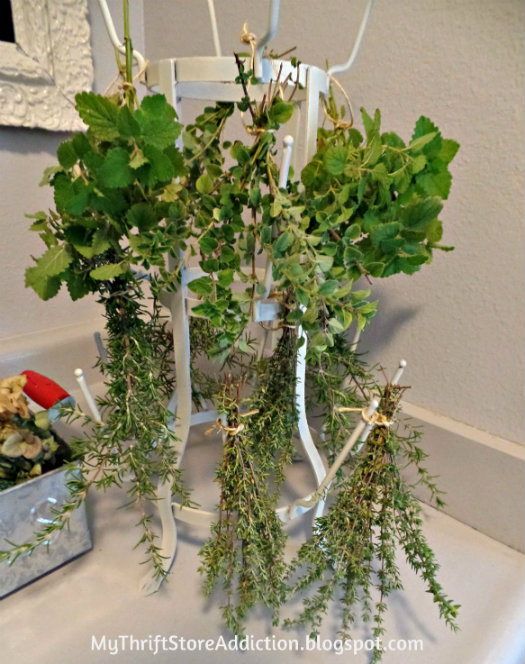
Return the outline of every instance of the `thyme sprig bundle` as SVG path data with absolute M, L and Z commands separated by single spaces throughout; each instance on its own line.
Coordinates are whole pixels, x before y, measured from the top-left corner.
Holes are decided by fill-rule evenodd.
M 218 410 L 224 417 L 226 424 L 224 431 L 223 459 L 217 471 L 217 480 L 220 485 L 220 499 L 218 507 L 218 520 L 212 527 L 212 535 L 200 551 L 202 562 L 201 572 L 205 574 L 204 593 L 209 596 L 220 579 L 227 601 L 222 608 L 226 625 L 236 634 L 242 634 L 244 630 L 243 622 L 248 612 L 257 602 L 261 602 L 273 610 L 273 623 L 278 624 L 279 608 L 284 603 L 285 593 L 284 577 L 286 568 L 284 560 L 284 546 L 286 538 L 276 511 L 276 496 L 268 486 L 266 469 L 260 463 L 257 448 L 259 441 L 251 436 L 247 427 L 240 425 L 239 409 L 241 382 L 233 384 L 228 376 L 222 392 L 218 397 Z
M 401 549 L 412 569 L 424 579 L 441 616 L 452 629 L 457 630 L 456 620 L 459 607 L 446 596 L 436 576 L 439 567 L 422 531 L 422 509 L 401 473 L 406 457 L 414 461 L 416 456 L 423 459 L 417 443 L 418 432 L 399 433 L 398 427 L 407 427 L 391 421 L 399 409 L 399 399 L 404 389 L 388 383 L 383 391 L 379 410 L 391 422 L 391 426 L 375 425 L 362 452 L 353 456 L 350 470 L 337 483 L 334 501 L 323 516 L 315 520 L 312 537 L 302 545 L 288 569 L 290 595 L 304 594 L 302 614 L 285 622 L 287 626 L 304 625 L 310 628 L 312 638 L 318 635 L 324 615 L 335 599 L 340 607 L 340 635 L 348 639 L 359 616 L 366 623 L 372 621 L 375 647 L 372 662 L 381 660 L 382 651 L 377 645 L 385 632 L 383 624 L 389 595 L 403 588 L 396 560 L 397 548 Z M 425 469 L 416 462 L 421 479 L 435 496 L 435 485 Z

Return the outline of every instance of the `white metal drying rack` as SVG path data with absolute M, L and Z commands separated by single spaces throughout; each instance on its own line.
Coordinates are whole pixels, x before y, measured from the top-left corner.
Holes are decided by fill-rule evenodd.
M 296 107 L 291 122 L 291 134 L 284 139 L 279 186 L 286 187 L 294 142 L 296 146 L 293 155 L 294 169 L 297 173 L 315 155 L 320 97 L 328 94 L 331 74 L 349 69 L 355 60 L 375 0 L 369 0 L 348 62 L 333 67 L 326 72 L 315 66 L 302 64 L 295 68 L 289 61 L 271 60 L 263 57 L 264 48 L 275 35 L 278 27 L 280 0 L 270 0 L 268 30 L 257 43 L 254 54 L 254 73 L 260 82 L 250 86 L 250 95 L 257 101 L 261 100 L 270 81 L 290 79 L 285 87 L 294 88 L 300 84 L 295 97 Z M 146 69 L 147 86 L 164 94 L 181 119 L 182 115 L 182 99 L 237 102 L 244 94 L 235 80 L 239 73 L 233 57 L 222 56 L 213 0 L 207 0 L 216 55 L 212 57 L 168 58 L 149 64 Z M 174 422 L 178 463 L 182 460 L 191 426 L 215 421 L 218 415 L 214 409 L 192 413 L 189 321 L 193 308 L 200 302 L 188 294 L 188 283 L 204 274 L 200 269 L 186 265 L 181 269 L 181 284 L 176 292 L 164 294 L 163 302 L 172 313 L 176 378 L 176 389 L 169 407 L 175 415 Z M 317 486 L 313 493 L 277 509 L 280 519 L 286 523 L 312 509 L 315 518 L 323 514 L 326 490 L 353 447 L 364 443 L 373 425 L 378 401 L 373 399 L 331 468 L 327 470 L 312 438 L 305 408 L 306 337 L 300 327 L 296 333 L 305 340 L 298 351 L 296 370 L 296 404 L 298 416 L 298 432 L 305 455 L 311 466 Z M 192 524 L 211 524 L 216 517 L 214 512 L 180 506 L 172 500 L 171 483 L 159 483 L 156 503 L 161 521 L 162 533 L 160 548 L 165 570 L 169 570 L 175 557 L 177 542 L 176 519 Z M 280 306 L 274 301 L 263 298 L 256 302 L 253 322 L 279 320 Z M 125 53 L 124 45 L 119 41 L 105 0 L 98 0 L 111 42 L 119 53 Z M 76 370 L 75 375 L 96 420 L 100 421 L 98 410 L 86 384 L 81 370 Z M 147 595 L 157 590 L 163 580 L 148 573 L 141 581 L 141 591 Z M 268 261 L 265 268 L 257 270 L 258 279 L 270 289 L 272 277 L 272 265 Z M 406 365 L 402 360 L 391 384 L 397 384 Z M 142 70 L 145 63 L 143 55 L 133 50 L 134 59 Z M 264 335 L 258 352 L 262 355 L 267 339 Z M 359 342 L 357 334 L 352 344 Z M 174 268 L 176 259 L 170 259 Z

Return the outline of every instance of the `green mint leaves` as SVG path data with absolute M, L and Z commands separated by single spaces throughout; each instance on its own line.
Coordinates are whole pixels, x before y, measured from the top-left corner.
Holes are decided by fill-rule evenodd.
M 182 134 L 182 152 L 174 145 L 182 130 L 174 110 L 162 95 L 147 96 L 136 109 L 86 91 L 76 96 L 78 112 L 89 128 L 58 146 L 58 166 L 47 170 L 44 180 L 53 186 L 57 213 L 39 215 L 31 229 L 40 234 L 48 250 L 27 272 L 26 283 L 45 299 L 55 296 L 64 281 L 74 299 L 109 286 L 113 281 L 134 280 L 133 271 L 152 272 L 155 289 L 177 287 L 179 268 L 167 270 L 166 256 L 176 257 L 182 250 L 196 256 L 204 275 L 189 283 L 189 290 L 202 301 L 194 311 L 218 327 L 216 352 L 224 357 L 243 340 L 243 333 L 267 292 L 255 267 L 258 254 L 265 253 L 272 262 L 273 289 L 285 306 L 286 324 L 302 325 L 310 337 L 309 353 L 322 353 L 354 320 L 361 329 L 376 312 L 365 291 L 354 289 L 354 284 L 402 272 L 412 274 L 431 261 L 434 248 L 442 248 L 441 202 L 448 197 L 452 178 L 448 166 L 459 146 L 455 141 L 444 139 L 433 121 L 420 116 L 407 143 L 393 132 L 381 132 L 381 115 L 378 110 L 372 115 L 361 109 L 364 136 L 353 127 L 318 130 L 318 151 L 300 174 L 301 184 L 292 180 L 286 189 L 279 189 L 275 157 L 275 129 L 292 118 L 294 103 L 282 99 L 275 85 L 272 95 L 259 105 L 251 101 L 247 93 L 237 106 L 252 123 L 247 140 L 223 141 L 222 133 L 236 105 L 222 102 L 206 108 Z M 246 86 L 252 74 L 240 68 L 239 83 Z M 232 288 L 233 281 L 241 282 L 241 287 Z
M 84 92 L 76 96 L 77 110 L 88 127 L 86 134 L 77 134 L 60 145 L 57 151 L 59 166 L 47 169 L 45 182 L 53 187 L 57 213 L 40 213 L 30 229 L 39 233 L 49 249 L 26 273 L 26 285 L 33 288 L 41 298 L 48 299 L 56 295 L 62 283 L 66 284 L 72 299 L 77 299 L 91 292 L 98 292 L 102 282 L 132 278 L 131 266 L 164 265 L 164 253 L 171 250 L 185 233 L 176 219 L 171 220 L 169 203 L 180 204 L 179 197 L 173 195 L 174 179 L 186 172 L 182 156 L 174 144 L 181 131 L 175 112 L 163 95 L 148 96 L 135 111 L 94 93 Z M 165 236 L 160 243 L 157 229 L 162 223 Z M 139 242 L 135 230 L 141 235 Z

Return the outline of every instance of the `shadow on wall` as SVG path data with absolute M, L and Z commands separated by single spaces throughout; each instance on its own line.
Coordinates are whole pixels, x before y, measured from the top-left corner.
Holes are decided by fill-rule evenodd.
M 42 129 L 36 129 L 21 127 L 12 127 L 0 126 L 0 160 L 2 153 L 31 154 L 40 153 L 38 154 L 48 153 L 50 161 L 49 165 L 57 163 L 56 151 L 59 144 L 68 138 L 71 134 L 67 132 L 54 132 Z
M 389 295 L 388 289 L 383 289 L 374 285 L 370 300 L 378 302 L 378 313 L 364 330 L 358 348 L 361 353 L 373 353 L 374 357 L 381 358 L 381 351 L 388 348 L 406 325 L 416 318 L 423 307 L 421 304 L 400 305 L 399 298 L 392 299 Z

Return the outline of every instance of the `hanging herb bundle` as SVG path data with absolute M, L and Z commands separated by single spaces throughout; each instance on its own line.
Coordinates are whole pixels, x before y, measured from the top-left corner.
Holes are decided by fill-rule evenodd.
M 94 292 L 105 309 L 107 356 L 99 362 L 108 393 L 100 401 L 102 423 L 77 414 L 92 431 L 72 446 L 85 465 L 82 473 L 70 481 L 71 499 L 34 541 L 0 554 L 12 559 L 47 539 L 50 531 L 64 526 L 72 509 L 81 504 L 91 486 L 103 489 L 131 477 L 128 494 L 141 513 L 141 541 L 157 575 L 166 575 L 147 505 L 155 499 L 157 482 L 170 482 L 185 506 L 191 504 L 178 467 L 169 401 L 175 381 L 171 360 L 173 346 L 160 301 L 164 292 L 179 289 L 181 272 L 192 258 L 203 272 L 187 286 L 198 300 L 191 326 L 193 401 L 198 410 L 211 400 L 222 415 L 223 456 L 217 472 L 220 495 L 217 520 L 200 554 L 207 594 L 220 584 L 226 595 L 224 621 L 239 634 L 248 612 L 259 600 L 272 609 L 275 622 L 288 591 L 310 592 L 298 622 L 317 630 L 328 601 L 343 590 L 343 633 L 351 629 L 358 600 L 380 636 L 386 596 L 401 584 L 393 556 L 397 540 L 413 568 L 423 576 L 446 621 L 453 626 L 456 611 L 434 578 L 437 566 L 422 535 L 419 507 L 401 476 L 399 461 L 421 462 L 416 433 L 403 436 L 396 427 L 375 426 L 364 450 L 346 460 L 331 488 L 335 496 L 326 515 L 315 522 L 313 534 L 289 569 L 284 562 L 285 533 L 275 510 L 294 449 L 293 438 L 296 422 L 296 362 L 299 326 L 307 338 L 308 382 L 323 421 L 324 449 L 330 461 L 340 452 L 352 427 L 352 417 L 338 410 L 342 407 L 362 408 L 377 387 L 370 370 L 356 355 L 344 336 L 352 322 L 361 330 L 376 312 L 368 290 L 354 287 L 358 280 L 413 273 L 432 260 L 433 249 L 442 249 L 440 213 L 452 183 L 448 166 L 459 146 L 421 116 L 408 143 L 392 132 L 381 132 L 379 110 L 371 117 L 362 109 L 364 136 L 348 123 L 338 122 L 333 97 L 326 102 L 335 127 L 319 129 L 316 154 L 301 172 L 301 179 L 279 188 L 275 133 L 294 113 L 293 93 L 285 100 L 282 81 L 273 82 L 260 102 L 251 99 L 248 88 L 257 82 L 240 57 L 236 56 L 241 102 L 210 105 L 184 129 L 163 95 L 148 96 L 139 105 L 131 81 L 131 43 L 127 31 L 125 85 L 112 99 L 90 93 L 77 94 L 76 108 L 89 129 L 62 143 L 57 152 L 59 164 L 45 171 L 44 183 L 53 186 L 56 210 L 36 213 L 31 229 L 39 233 L 47 249 L 26 272 L 26 282 L 43 300 L 55 296 L 64 282 L 73 300 Z M 281 304 L 280 337 L 269 356 L 258 357 L 251 327 L 259 301 L 269 297 Z M 230 118 L 241 112 L 247 135 L 245 140 L 225 141 L 224 134 Z M 387 385 L 380 409 L 390 418 L 397 412 L 399 390 Z M 256 268 L 258 255 L 265 255 L 274 267 L 271 293 Z M 223 370 L 206 371 L 201 356 L 221 362 Z M 380 598 L 372 609 L 374 587 Z M 420 471 L 434 492 L 432 479 Z
M 285 584 L 286 566 L 284 560 L 285 533 L 276 511 L 281 486 L 285 479 L 286 468 L 291 461 L 294 449 L 293 437 L 296 420 L 295 387 L 295 369 L 297 341 L 295 331 L 286 327 L 274 352 L 269 358 L 263 358 L 250 367 L 250 374 L 255 384 L 249 396 L 241 398 L 244 380 L 238 380 L 235 391 L 229 374 L 218 398 L 218 412 L 223 415 L 225 425 L 221 425 L 225 438 L 222 461 L 217 471 L 217 481 L 220 486 L 220 495 L 218 521 L 212 526 L 212 535 L 200 551 L 202 562 L 200 570 L 205 576 L 205 593 L 209 596 L 220 582 L 228 600 L 223 607 L 223 615 L 226 623 L 237 635 L 244 632 L 243 622 L 248 612 L 259 600 L 273 611 L 273 624 L 278 624 L 279 607 L 285 602 Z M 241 403 L 250 410 L 241 414 L 239 408 Z
M 413 570 L 420 574 L 439 609 L 440 615 L 452 629 L 457 630 L 456 619 L 459 607 L 446 596 L 435 575 L 439 567 L 422 531 L 421 507 L 401 473 L 407 463 L 415 463 L 420 482 L 426 485 L 438 506 L 444 505 L 432 478 L 421 464 L 424 454 L 417 444 L 419 433 L 393 420 L 399 409 L 399 401 L 404 388 L 388 383 L 383 392 L 379 410 L 383 418 L 373 427 L 364 450 L 352 457 L 347 472 L 338 479 L 334 501 L 323 516 L 315 520 L 312 538 L 302 545 L 288 569 L 290 594 L 305 593 L 301 615 L 285 622 L 286 626 L 303 625 L 310 627 L 312 639 L 316 636 L 331 602 L 336 600 L 341 609 L 340 635 L 350 639 L 351 630 L 359 614 L 364 623 L 372 621 L 374 645 L 373 663 L 382 658 L 381 639 L 384 633 L 383 621 L 389 594 L 403 588 L 396 560 L 396 551 L 399 546 Z
M 249 610 L 259 601 L 273 610 L 274 624 L 278 624 L 278 612 L 285 599 L 284 576 L 285 572 L 284 553 L 285 535 L 276 512 L 276 496 L 272 494 L 268 486 L 266 469 L 258 461 L 260 456 L 258 439 L 251 436 L 239 411 L 241 382 L 232 385 L 228 376 L 222 392 L 218 397 L 218 412 L 224 416 L 225 425 L 220 425 L 224 433 L 223 459 L 217 472 L 217 480 L 220 485 L 220 499 L 218 507 L 218 519 L 212 528 L 212 535 L 201 550 L 202 566 L 201 570 L 206 576 L 204 591 L 209 596 L 220 578 L 228 601 L 222 608 L 226 625 L 236 634 L 243 634 L 243 622 Z

